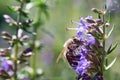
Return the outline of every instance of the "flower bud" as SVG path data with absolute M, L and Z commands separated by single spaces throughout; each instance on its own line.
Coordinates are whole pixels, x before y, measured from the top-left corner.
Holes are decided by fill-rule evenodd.
M 94 23 L 96 22 L 92 19 L 85 18 L 87 19 L 85 20 L 89 23 Z
M 37 76 L 41 76 L 43 74 L 43 70 L 42 69 L 38 69 L 36 70 Z
M 25 35 L 21 37 L 20 40 L 20 41 L 24 41 L 28 39 L 30 37 L 27 35 Z
M 12 40 L 16 40 L 18 38 L 14 35 L 12 35 Z
M 8 49 L 0 49 L 0 56 L 5 57 L 3 56 L 8 56 L 10 54 L 10 50 Z
M 104 15 L 105 13 L 105 11 L 99 10 L 95 8 L 92 8 L 91 10 L 96 13 Z
M 12 36 L 8 33 L 5 31 L 3 31 L 2 34 L 3 35 L 2 38 L 6 40 L 12 40 Z
M 94 21 L 98 24 L 103 24 L 102 20 L 101 19 L 97 19 Z
M 15 11 L 19 11 L 20 10 L 20 6 L 12 6 L 12 7 Z
M 91 10 L 96 13 L 99 13 L 99 10 L 95 8 L 92 8 Z
M 9 40 L 7 41 L 11 40 L 11 39 L 5 36 L 3 36 L 1 37 L 5 40 Z
M 18 38 L 20 38 L 22 37 L 23 30 L 21 29 L 18 30 L 18 36 L 17 34 Z
M 33 20 L 31 19 L 27 19 L 25 22 L 29 24 L 33 22 Z
M 23 57 L 28 57 L 32 55 L 32 48 L 28 48 L 24 50 L 21 55 L 21 59 Z
M 12 25 L 17 25 L 17 22 L 8 15 L 7 16 L 6 14 L 2 16 L 4 17 L 6 22 Z
M 110 23 L 106 23 L 105 26 L 108 27 L 110 26 Z
M 27 19 L 26 21 L 21 24 L 24 26 L 25 26 L 29 27 L 30 25 L 33 21 L 32 19 Z

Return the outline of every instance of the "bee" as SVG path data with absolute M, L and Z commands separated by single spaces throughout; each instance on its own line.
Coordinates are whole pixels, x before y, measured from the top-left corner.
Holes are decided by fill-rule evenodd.
M 75 36 L 76 37 L 73 37 L 69 39 L 64 43 L 63 47 L 64 47 L 60 54 L 59 55 L 56 61 L 57 63 L 60 59 L 61 58 L 63 57 L 65 61 L 66 58 L 71 66 L 72 63 L 73 64 L 75 63 L 73 63 L 75 59 L 79 58 L 80 56 L 75 55 L 75 51 L 82 43 L 82 42 L 79 38 Z

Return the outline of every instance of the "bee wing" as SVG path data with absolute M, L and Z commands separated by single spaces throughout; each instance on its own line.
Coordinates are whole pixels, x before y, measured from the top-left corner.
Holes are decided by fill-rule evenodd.
M 65 52 L 65 47 L 60 53 L 58 57 L 57 58 L 56 62 L 57 64 L 60 59 L 61 58 L 63 57 Z M 64 60 L 65 60 L 65 59 L 64 58 Z

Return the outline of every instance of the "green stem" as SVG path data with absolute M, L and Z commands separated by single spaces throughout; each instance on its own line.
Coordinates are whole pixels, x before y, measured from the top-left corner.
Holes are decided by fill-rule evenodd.
M 17 74 L 18 68 L 17 70 L 18 64 L 17 66 L 18 56 L 19 50 L 19 46 L 18 39 L 19 41 L 18 36 L 18 31 L 20 27 L 19 23 L 21 20 L 21 12 L 19 10 L 17 20 L 18 27 L 17 25 L 16 36 L 17 38 L 15 43 L 14 52 L 14 80 L 17 80 Z M 21 2 L 20 4 L 21 10 L 23 6 L 23 5 Z
M 32 66 L 34 73 L 34 75 L 32 80 L 36 80 L 36 53 L 35 49 L 33 50 L 34 54 L 32 58 Z
M 105 29 L 105 25 L 103 25 L 103 45 L 104 53 L 102 53 L 106 55 L 105 50 L 105 32 L 106 34 Z M 103 17 L 103 22 L 105 22 L 104 18 L 104 14 Z
M 32 66 L 34 73 L 33 79 L 31 80 L 36 80 L 36 60 L 37 56 L 36 58 L 37 54 L 37 51 L 35 46 L 35 42 L 37 38 L 37 35 L 34 35 L 33 38 L 33 51 L 34 55 L 32 57 Z M 37 33 L 37 28 L 34 28 L 34 32 Z
M 105 17 L 103 13 L 102 19 L 104 24 L 103 25 L 103 44 L 102 42 L 103 46 L 103 52 L 102 59 L 101 72 L 102 76 L 103 75 L 104 69 L 104 63 L 106 55 L 105 47 L 106 41 L 105 34 L 106 36 L 106 30 L 105 21 Z
M 32 41 L 33 45 L 33 51 L 34 55 L 32 57 L 32 66 L 34 73 L 33 79 L 31 80 L 36 80 L 36 62 L 37 54 L 37 50 L 35 44 L 37 39 L 37 35 L 35 35 L 33 37 L 33 43 Z M 37 34 L 37 31 L 40 25 L 37 25 L 37 26 L 35 25 L 39 23 L 40 19 L 40 10 L 38 10 L 38 12 L 36 16 L 37 20 L 37 22 L 35 22 L 37 23 L 32 26 L 35 26 L 34 29 L 33 31 Z
M 103 37 L 104 35 L 103 45 L 104 53 L 105 63 L 106 67 L 108 64 L 108 60 L 109 59 L 105 58 L 107 54 L 105 51 L 105 47 L 106 39 L 106 31 L 105 33 L 106 29 L 106 26 L 104 24 L 103 29 Z M 103 21 L 105 24 L 105 16 L 103 14 Z
M 14 68 L 15 66 L 14 73 L 14 80 L 17 80 L 17 60 L 18 60 L 17 58 L 19 47 L 18 48 L 18 43 L 16 43 L 15 48 L 14 61 Z

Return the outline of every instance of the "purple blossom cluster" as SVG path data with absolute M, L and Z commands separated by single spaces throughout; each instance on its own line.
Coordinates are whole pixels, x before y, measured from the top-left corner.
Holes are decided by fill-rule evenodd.
M 92 19 L 92 16 L 89 16 L 85 18 L 81 18 L 80 21 L 81 22 L 75 22 L 74 20 L 74 23 L 78 25 L 78 27 L 74 29 L 77 30 L 77 37 L 82 43 L 72 54 L 74 54 L 74 53 L 78 55 L 74 55 L 70 57 L 73 57 L 71 58 L 72 60 L 69 60 L 70 58 L 68 58 L 70 56 L 67 56 L 67 58 L 68 61 L 71 66 L 75 71 L 78 75 L 78 80 L 80 79 L 85 80 L 89 80 L 93 78 L 93 72 L 92 72 L 93 70 L 95 75 L 95 73 L 99 73 L 99 71 L 98 66 L 99 68 L 101 64 L 100 61 L 101 63 L 101 58 L 96 56 L 98 55 L 96 54 L 100 54 L 100 52 L 101 52 L 103 48 L 97 36 L 99 34 L 100 36 L 98 37 L 102 37 L 103 35 L 103 33 L 100 27 L 97 26 L 99 25 L 103 22 L 99 19 L 100 20 L 96 19 Z M 74 61 L 74 63 L 77 63 L 73 65 L 72 65 Z M 95 80 L 97 79 L 98 80 L 97 76 Z M 101 21 L 101 23 L 97 23 L 99 22 Z M 103 78 L 99 79 L 99 80 L 103 80 L 101 79 Z
M 12 77 L 14 73 L 14 69 L 13 62 L 10 60 L 8 60 L 4 57 L 0 57 L 0 75 L 2 75 L 2 77 L 7 78 L 11 77 L 11 75 Z

